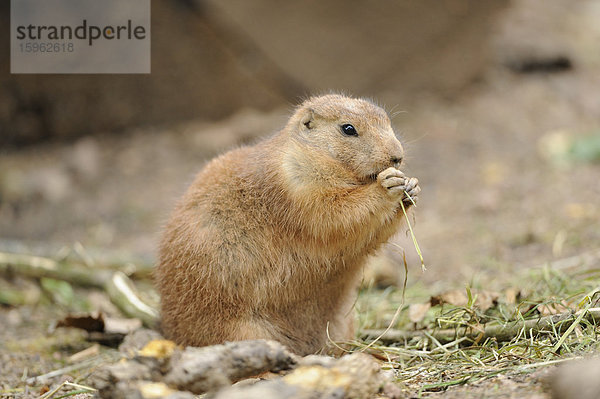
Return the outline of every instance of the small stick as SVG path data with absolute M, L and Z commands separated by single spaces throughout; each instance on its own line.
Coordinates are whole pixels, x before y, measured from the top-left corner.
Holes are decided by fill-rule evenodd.
M 36 381 L 40 381 L 62 375 L 67 373 L 94 365 L 102 361 L 102 359 L 94 358 L 95 359 L 90 359 L 82 362 L 49 372 L 45 374 L 39 376 L 31 377 L 26 380 L 26 384 L 30 385 L 36 383 Z
M 121 251 L 116 251 L 105 248 L 99 248 L 84 246 L 77 242 L 71 246 L 63 246 L 61 247 L 42 243 L 32 244 L 27 243 L 16 240 L 8 240 L 0 238 L 0 252 L 10 253 L 14 254 L 25 253 L 61 261 L 67 260 L 69 264 L 73 263 L 79 265 L 92 265 L 97 268 L 123 271 L 128 276 L 142 277 L 147 277 L 153 269 L 155 261 L 153 257 L 149 256 Z
M 6 273 L 10 271 L 32 278 L 50 278 L 65 281 L 75 285 L 99 288 L 105 290 L 113 303 L 128 316 L 138 318 L 147 326 L 152 326 L 158 319 L 158 312 L 153 308 L 145 303 L 137 294 L 133 282 L 124 273 L 117 271 L 91 269 L 87 267 L 73 267 L 63 262 L 58 262 L 49 258 L 20 254 L 0 252 L 0 273 Z
M 505 324 L 491 323 L 485 326 L 482 331 L 473 327 L 459 327 L 455 329 L 411 331 L 405 331 L 393 329 L 384 329 L 364 330 L 362 333 L 363 339 L 370 339 L 373 337 L 379 337 L 382 342 L 389 343 L 400 342 L 416 338 L 427 338 L 427 334 L 429 334 L 441 343 L 446 343 L 451 342 L 458 337 L 466 337 L 473 340 L 479 339 L 480 341 L 489 338 L 494 338 L 500 342 L 510 341 L 524 329 L 534 334 L 548 329 L 555 325 L 559 331 L 566 331 L 574 322 L 579 322 L 583 319 L 592 321 L 600 319 L 600 308 L 589 308 L 574 313 L 570 312 L 542 317 L 535 319 L 511 321 Z
M 60 390 L 64 385 L 65 385 L 66 381 L 64 381 L 53 389 L 42 395 L 39 399 L 46 399 L 50 397 Z
M 75 383 L 69 382 L 67 380 L 66 385 L 83 390 L 92 391 L 97 391 L 97 389 L 87 386 Z
M 106 283 L 104 287 L 112 302 L 116 304 L 125 314 L 139 319 L 147 326 L 151 326 L 158 320 L 159 316 L 158 311 L 147 304 L 139 297 L 132 281 L 123 273 L 118 271 L 113 273 L 110 280 Z
M 95 270 L 83 267 L 72 267 L 49 258 L 29 255 L 0 252 L 0 272 L 7 272 L 12 271 L 25 276 L 35 278 L 49 278 L 66 281 L 76 285 L 89 287 L 102 288 L 109 279 L 113 272 L 106 270 Z

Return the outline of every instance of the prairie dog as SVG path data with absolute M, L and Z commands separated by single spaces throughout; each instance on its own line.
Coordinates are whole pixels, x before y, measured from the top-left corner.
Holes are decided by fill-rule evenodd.
M 386 111 L 368 101 L 332 94 L 310 98 L 298 106 L 286 125 L 280 132 L 257 144 L 232 150 L 212 160 L 203 168 L 176 207 L 163 234 L 155 277 L 161 300 L 162 327 L 168 337 L 183 345 L 200 346 L 238 340 L 263 338 L 277 340 L 301 355 L 318 352 L 327 345 L 327 328 L 332 340 L 345 340 L 354 338 L 352 306 L 355 300 L 362 267 L 368 257 L 390 238 L 399 228 L 403 219 L 400 202 L 409 207 L 417 198 L 420 189 L 416 178 L 408 178 L 399 170 L 403 157 L 403 147 L 396 137 Z

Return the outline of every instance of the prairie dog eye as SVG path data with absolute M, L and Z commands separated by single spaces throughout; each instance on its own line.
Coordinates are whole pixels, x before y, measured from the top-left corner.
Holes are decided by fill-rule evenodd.
M 349 124 L 345 124 L 341 125 L 342 134 L 349 136 L 358 136 L 358 133 L 353 125 Z

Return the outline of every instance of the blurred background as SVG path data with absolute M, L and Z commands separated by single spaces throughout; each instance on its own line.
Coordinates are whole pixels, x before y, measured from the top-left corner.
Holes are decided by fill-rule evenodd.
M 379 2 L 330 0 L 283 2 L 272 0 L 152 0 L 152 73 L 148 75 L 10 75 L 9 70 L 9 1 L 1 1 L 0 82 L 0 249 L 45 254 L 78 242 L 91 253 L 122 252 L 153 261 L 159 232 L 175 202 L 205 161 L 229 148 L 254 141 L 281 128 L 294 106 L 308 95 L 334 91 L 373 98 L 393 115 L 393 123 L 407 150 L 407 173 L 420 179 L 422 192 L 413 225 L 429 271 L 422 274 L 411 239 L 403 231 L 396 240 L 406 251 L 413 275 L 430 283 L 486 283 L 502 273 L 599 247 L 600 237 L 600 2 L 592 0 L 497 0 L 434 0 Z M 378 279 L 393 281 L 402 256 L 397 247 L 389 247 L 377 264 L 387 270 Z

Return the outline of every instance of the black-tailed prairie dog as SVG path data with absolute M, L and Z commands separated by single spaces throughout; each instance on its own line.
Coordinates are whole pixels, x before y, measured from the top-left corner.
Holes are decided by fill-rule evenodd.
M 403 148 L 395 135 L 386 112 L 369 101 L 333 94 L 310 98 L 298 106 L 283 130 L 258 144 L 232 150 L 214 159 L 203 168 L 176 207 L 163 234 L 155 277 L 161 296 L 162 328 L 168 337 L 183 345 L 200 346 L 238 340 L 264 338 L 277 340 L 299 354 L 316 353 L 328 344 L 327 330 L 332 340 L 345 340 L 354 338 L 353 307 L 363 266 L 367 258 L 398 230 L 403 220 L 400 201 L 407 207 L 415 201 L 420 190 L 417 179 L 407 177 L 399 170 L 403 157 Z

